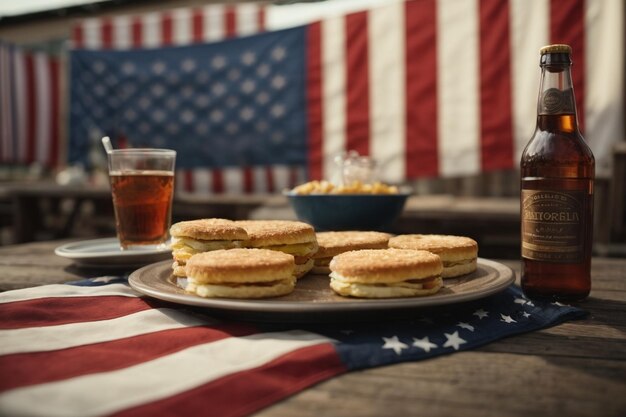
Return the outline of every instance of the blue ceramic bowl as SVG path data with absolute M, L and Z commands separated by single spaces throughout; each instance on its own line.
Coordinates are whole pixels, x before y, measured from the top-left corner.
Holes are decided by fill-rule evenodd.
M 396 194 L 321 194 L 301 195 L 285 193 L 299 220 L 311 224 L 318 231 L 359 230 L 388 231 L 390 227 L 402 212 L 407 199 L 410 194 L 406 193 Z

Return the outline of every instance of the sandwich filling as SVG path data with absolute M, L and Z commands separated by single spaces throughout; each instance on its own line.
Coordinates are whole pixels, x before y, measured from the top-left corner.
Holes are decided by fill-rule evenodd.
M 292 291 L 295 284 L 295 277 L 292 277 L 270 281 L 254 282 L 231 282 L 209 283 L 198 283 L 192 278 L 188 278 L 184 287 L 187 292 L 194 293 L 202 297 L 227 296 L 241 296 L 247 298 L 260 298 L 266 296 L 270 291 L 269 295 L 281 295 Z M 276 294 L 272 294 L 271 291 L 280 291 Z
M 403 281 L 387 283 L 368 283 L 354 282 L 341 275 L 336 272 L 332 272 L 330 275 L 332 284 L 339 287 L 351 287 L 376 288 L 384 287 L 393 288 L 405 288 L 419 290 L 433 289 L 441 285 L 441 275 L 435 275 L 423 278 L 409 278 Z
M 301 263 L 295 263 L 294 276 L 298 278 L 302 277 L 303 276 L 311 270 L 314 266 L 314 264 L 313 259 L 309 259 L 305 262 Z
M 314 258 L 315 264 L 315 266 L 323 266 L 327 267 L 329 266 L 332 259 L 332 257 L 327 257 L 325 258 Z
M 292 244 L 276 245 L 264 246 L 261 248 L 266 249 L 273 250 L 282 252 L 296 256 L 309 256 L 315 253 L 318 248 L 316 242 L 305 242 L 303 243 Z
M 185 237 L 172 237 L 171 247 L 175 258 L 179 261 L 186 261 L 193 255 L 199 253 L 222 249 L 229 249 L 241 247 L 241 241 L 233 240 L 235 241 L 225 240 L 202 240 Z
M 461 265 L 467 265 L 472 263 L 476 261 L 476 258 L 471 258 L 471 259 L 456 261 L 442 261 L 444 268 L 447 267 L 451 267 Z

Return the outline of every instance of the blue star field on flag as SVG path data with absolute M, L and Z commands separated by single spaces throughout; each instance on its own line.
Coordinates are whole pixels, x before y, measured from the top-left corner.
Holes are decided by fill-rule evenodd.
M 407 361 L 414 361 L 475 348 L 512 335 L 529 332 L 558 324 L 564 321 L 585 317 L 587 313 L 582 309 L 555 302 L 545 302 L 533 301 L 525 297 L 519 287 L 512 285 L 503 292 L 474 302 L 431 309 L 413 311 L 408 314 L 411 318 L 401 319 L 396 315 L 386 317 L 384 313 L 377 319 L 346 324 L 328 324 L 308 326 L 306 329 L 329 337 L 337 341 L 336 350 L 342 361 L 351 370 Z
M 71 52 L 70 161 L 88 163 L 86 159 L 90 145 L 105 134 L 114 139 L 123 138 L 133 147 L 169 148 L 178 151 L 177 164 L 179 168 L 245 166 L 278 164 L 301 165 L 306 163 L 305 36 L 304 27 L 291 29 L 209 44 L 152 49 L 137 49 L 124 51 L 102 50 L 75 50 Z

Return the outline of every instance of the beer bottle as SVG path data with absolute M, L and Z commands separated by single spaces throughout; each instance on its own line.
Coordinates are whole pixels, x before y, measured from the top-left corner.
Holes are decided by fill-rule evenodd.
M 579 131 L 571 73 L 571 47 L 559 44 L 542 47 L 540 51 L 541 80 L 539 89 L 536 130 L 523 152 L 521 159 L 521 212 L 522 268 L 521 283 L 523 291 L 528 297 L 558 300 L 577 300 L 585 298 L 589 294 L 591 286 L 590 278 L 593 216 L 593 193 L 595 169 L 594 156 Z

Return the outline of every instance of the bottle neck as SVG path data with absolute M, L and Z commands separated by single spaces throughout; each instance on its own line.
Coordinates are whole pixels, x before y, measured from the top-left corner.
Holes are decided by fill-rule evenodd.
M 568 63 L 543 63 L 541 66 L 541 78 L 537 108 L 538 124 L 540 128 L 544 125 L 557 124 L 553 127 L 558 127 L 562 125 L 566 127 L 565 131 L 574 131 L 578 130 L 578 125 L 576 108 L 570 66 Z M 548 122 L 554 118 L 554 123 Z

